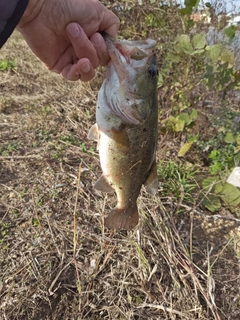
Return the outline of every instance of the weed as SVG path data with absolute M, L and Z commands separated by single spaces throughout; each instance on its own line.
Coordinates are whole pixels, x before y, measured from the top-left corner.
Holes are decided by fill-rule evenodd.
M 32 221 L 32 225 L 34 226 L 38 226 L 39 224 L 39 219 L 37 218 L 33 218 Z
M 196 109 L 192 109 L 190 114 L 189 114 L 185 112 L 180 113 L 178 116 L 174 117 L 175 116 L 170 116 L 168 119 L 163 122 L 168 128 L 174 132 L 181 132 L 186 128 L 191 128 L 194 124 L 197 119 L 198 115 Z
M 55 159 L 63 158 L 63 150 L 57 150 L 59 151 L 54 151 L 52 154 L 52 158 Z
M 94 152 L 94 148 L 93 147 L 87 148 L 84 142 L 80 144 L 80 146 L 83 152 L 86 153 L 90 153 Z
M 2 239 L 5 237 L 10 235 L 11 233 L 11 227 L 12 227 L 11 223 L 2 223 L 1 226 L 1 231 L 0 235 Z
M 61 136 L 59 139 L 61 141 L 63 141 L 72 145 L 79 146 L 82 150 L 84 153 L 93 152 L 94 152 L 94 148 L 90 147 L 92 148 L 87 148 L 85 142 L 81 142 L 78 137 L 72 134 L 72 135 Z
M 24 189 L 23 190 L 19 192 L 19 197 L 23 199 L 26 195 L 27 191 L 28 190 Z
M 234 147 L 231 143 L 230 145 L 226 145 L 221 147 L 219 150 L 215 149 L 212 150 L 209 155 L 209 159 L 211 160 L 211 163 L 209 167 L 210 174 L 215 174 L 220 173 L 228 169 L 229 170 L 233 168 L 235 164 L 234 149 Z
M 44 105 L 39 109 L 38 109 L 43 116 L 46 117 L 51 113 L 51 107 L 48 105 Z
M 44 128 L 40 128 L 38 131 L 38 136 L 42 143 L 45 142 L 49 141 L 51 138 L 50 133 L 47 128 L 43 127 Z
M 1 60 L 0 61 L 0 70 L 3 71 L 16 71 L 16 62 L 15 60 L 9 61 L 7 59 L 3 59 Z
M 63 141 L 69 144 L 73 145 L 78 146 L 80 145 L 80 141 L 79 141 L 78 137 L 72 134 L 71 135 L 67 135 L 61 136 L 59 138 L 60 141 Z
M 214 212 L 220 209 L 222 205 L 224 205 L 234 211 L 236 206 L 240 205 L 240 192 L 237 187 L 233 185 L 226 182 L 226 178 L 221 178 L 218 176 L 210 176 L 202 181 L 203 190 L 201 195 L 202 199 L 202 203 L 209 211 Z
M 213 117 L 211 121 L 212 121 L 213 125 L 219 128 L 216 137 L 204 142 L 199 140 L 197 142 L 198 146 L 204 150 L 210 150 L 208 157 L 210 161 L 209 170 L 210 174 L 220 174 L 226 170 L 231 170 L 232 168 L 240 163 L 240 146 L 239 123 L 238 121 L 239 117 L 239 113 L 224 108 L 221 112 L 218 117 Z
M 17 143 L 13 144 L 15 143 L 10 143 L 4 146 L 0 149 L 0 152 L 2 156 L 6 156 L 10 155 L 19 148 L 19 144 Z
M 197 186 L 195 178 L 197 171 L 195 167 L 193 166 L 190 167 L 185 165 L 182 163 L 177 163 L 171 160 L 169 161 L 162 161 L 158 164 L 157 168 L 159 180 L 161 183 L 162 192 L 162 196 L 168 196 L 170 195 L 179 200 L 184 193 L 184 200 L 191 203 L 193 199 L 192 193 L 193 193 Z

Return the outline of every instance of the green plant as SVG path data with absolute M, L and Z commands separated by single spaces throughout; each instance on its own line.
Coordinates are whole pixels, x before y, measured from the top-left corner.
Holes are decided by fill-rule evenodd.
M 2 241 L 4 237 L 11 234 L 11 232 L 12 224 L 7 222 L 3 223 L 2 223 L 0 231 L 0 235 L 2 239 L 1 239 Z
M 180 162 L 178 163 L 172 160 L 168 161 L 161 161 L 157 166 L 158 177 L 161 182 L 162 192 L 161 190 L 163 196 L 168 196 L 170 195 L 174 197 L 178 200 L 184 197 L 184 200 L 188 202 L 192 202 L 193 198 L 192 194 L 197 185 L 195 178 L 197 171 L 196 166 L 188 166 Z
M 225 48 L 222 44 L 216 44 L 211 47 L 208 46 L 206 49 L 206 56 L 207 60 L 205 78 L 208 86 L 210 90 L 225 91 L 229 88 L 239 87 L 239 80 L 236 76 L 236 74 L 233 68 L 235 60 L 234 55 L 230 50 Z
M 80 145 L 80 141 L 79 141 L 78 137 L 72 134 L 68 135 L 60 136 L 59 139 L 61 141 L 63 141 L 72 145 L 80 146 L 78 145 Z
M 19 144 L 18 143 L 14 144 L 15 143 L 11 143 L 7 144 L 0 149 L 0 152 L 2 156 L 7 156 L 11 154 L 19 148 Z
M 27 190 L 25 189 L 23 189 L 23 190 L 19 192 L 19 197 L 23 199 L 26 195 L 27 194 Z
M 222 179 L 218 176 L 212 176 L 203 180 L 202 184 L 203 190 L 201 195 L 202 199 L 202 203 L 209 211 L 214 212 L 220 209 L 223 204 L 228 207 L 232 210 L 240 204 L 240 190 L 233 185 L 225 182 L 226 178 Z
M 185 112 L 180 113 L 177 117 L 171 116 L 163 122 L 166 126 L 174 132 L 181 132 L 186 128 L 191 128 L 196 120 L 197 120 L 198 114 L 196 110 L 196 109 L 193 108 L 189 114 Z
M 3 71 L 15 71 L 16 69 L 16 61 L 14 60 L 8 61 L 7 59 L 4 59 L 0 60 L 0 70 Z
M 227 169 L 231 169 L 234 167 L 235 163 L 235 159 L 233 151 L 234 151 L 234 147 L 233 145 L 229 145 L 224 148 L 222 148 L 219 150 L 214 149 L 210 152 L 209 157 L 209 158 L 211 161 L 211 163 L 209 167 L 210 174 L 214 174 L 219 173 L 226 170 Z
M 88 149 L 83 141 L 80 145 L 81 148 L 84 153 L 89 153 L 90 151 L 90 153 L 94 152 L 94 148 L 92 147 Z
M 216 137 L 205 142 L 197 141 L 198 146 L 199 146 L 203 149 L 210 149 L 208 157 L 210 161 L 209 166 L 209 171 L 211 175 L 220 174 L 226 170 L 231 170 L 235 166 L 240 164 L 240 135 L 238 132 L 238 126 L 234 127 L 233 123 L 234 123 L 233 119 L 236 113 L 230 113 L 226 114 L 225 112 L 225 117 L 221 116 L 217 122 L 220 129 Z
M 32 224 L 33 226 L 37 226 L 41 223 L 40 222 L 38 218 L 33 218 L 32 220 Z
M 41 141 L 41 142 L 45 142 L 50 140 L 51 136 L 50 138 L 50 133 L 47 128 L 43 127 L 39 129 L 38 132 L 38 136 Z

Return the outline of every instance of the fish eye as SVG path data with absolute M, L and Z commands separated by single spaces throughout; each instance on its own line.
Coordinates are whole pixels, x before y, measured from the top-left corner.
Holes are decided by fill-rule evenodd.
M 153 64 L 149 67 L 148 72 L 148 74 L 150 78 L 155 78 L 158 74 L 157 66 L 154 64 Z

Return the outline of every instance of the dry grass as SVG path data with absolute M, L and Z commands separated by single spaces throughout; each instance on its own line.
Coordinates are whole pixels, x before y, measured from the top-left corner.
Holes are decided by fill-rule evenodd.
M 0 116 L 0 141 L 2 153 L 0 161 L 0 318 L 8 320 L 21 319 L 92 319 L 207 319 L 236 320 L 240 318 L 240 292 L 239 259 L 240 221 L 230 216 L 209 216 L 199 208 L 187 205 L 173 197 L 149 196 L 143 190 L 138 200 L 142 220 L 136 230 L 128 233 L 115 233 L 104 230 L 102 226 L 103 215 L 114 205 L 115 196 L 105 196 L 93 190 L 92 185 L 101 172 L 95 146 L 86 139 L 88 130 L 94 122 L 96 96 L 101 72 L 91 86 L 67 82 L 46 71 L 30 52 L 21 37 L 16 32 L 0 53 L 0 59 L 5 56 L 8 60 L 17 59 L 17 72 L 0 72 L 0 107 L 2 112 Z M 159 160 L 175 143 L 167 138 L 157 152 Z

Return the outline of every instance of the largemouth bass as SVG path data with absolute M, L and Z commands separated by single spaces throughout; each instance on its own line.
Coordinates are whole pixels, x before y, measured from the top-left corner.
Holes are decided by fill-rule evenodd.
M 138 224 L 139 218 L 137 204 L 137 199 L 143 183 L 148 192 L 155 194 L 158 188 L 155 154 L 157 139 L 158 110 L 157 103 L 157 59 L 154 50 L 155 40 L 135 41 L 117 40 L 105 35 L 105 39 L 111 59 L 107 67 L 106 77 L 98 94 L 96 113 L 96 124 L 89 130 L 88 139 L 97 140 L 101 166 L 103 173 L 94 186 L 98 190 L 105 192 L 116 192 L 118 201 L 116 206 L 105 219 L 105 226 L 111 229 L 121 229 L 130 230 Z

